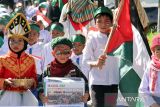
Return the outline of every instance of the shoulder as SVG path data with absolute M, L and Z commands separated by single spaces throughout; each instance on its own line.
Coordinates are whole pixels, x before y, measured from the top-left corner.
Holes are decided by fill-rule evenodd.
M 34 56 L 29 54 L 26 54 L 26 60 L 27 60 L 31 62 L 35 62 L 35 59 L 39 59 Z

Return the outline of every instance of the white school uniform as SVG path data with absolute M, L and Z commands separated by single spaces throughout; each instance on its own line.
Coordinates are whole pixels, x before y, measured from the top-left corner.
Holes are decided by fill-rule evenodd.
M 151 63 L 149 63 L 145 72 L 144 73 L 141 83 L 139 89 L 139 94 L 141 98 L 142 98 L 144 102 L 144 106 L 146 107 L 150 107 L 153 103 L 157 103 L 156 102 L 152 96 L 159 97 L 160 99 L 160 71 L 159 73 L 160 69 L 155 68 L 158 73 L 157 72 L 158 76 L 158 80 L 157 78 L 156 83 L 157 81 L 156 86 L 154 92 L 151 91 L 151 83 L 152 83 L 150 75 L 150 69 Z
M 98 69 L 98 67 L 92 67 L 92 69 L 88 63 L 88 62 L 92 61 L 96 61 L 100 55 L 102 55 L 104 49 L 107 41 L 108 39 L 107 35 L 103 34 L 98 31 L 96 32 L 88 33 L 90 34 L 85 47 L 83 51 L 82 69 L 86 76 L 88 76 L 90 85 L 108 85 L 119 84 L 119 70 L 118 66 L 119 60 L 117 57 L 111 56 L 108 55 L 106 60 L 105 63 L 105 65 L 101 68 L 103 69 Z
M 43 50 L 43 54 L 44 64 L 44 68 L 42 69 L 46 69 L 47 65 L 53 61 L 54 59 L 53 54 L 52 56 L 52 52 L 51 41 L 50 42 L 44 45 Z
M 43 44 L 39 42 L 38 42 L 35 44 L 31 46 L 29 44 L 26 51 L 26 53 L 30 54 L 34 57 L 36 64 L 36 66 L 37 74 L 41 75 L 43 71 L 43 57 L 42 56 Z

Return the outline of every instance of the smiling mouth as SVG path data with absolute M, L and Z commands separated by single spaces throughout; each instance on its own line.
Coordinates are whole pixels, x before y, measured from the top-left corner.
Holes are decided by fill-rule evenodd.
M 12 49 L 17 50 L 20 48 L 16 47 Z

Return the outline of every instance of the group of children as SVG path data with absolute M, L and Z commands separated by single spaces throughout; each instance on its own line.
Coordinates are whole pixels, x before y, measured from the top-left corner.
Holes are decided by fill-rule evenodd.
M 118 91 L 119 77 L 118 58 L 112 56 L 106 55 L 108 56 L 102 55 L 106 43 L 108 39 L 108 36 L 111 30 L 111 26 L 114 20 L 112 12 L 109 8 L 105 7 L 99 7 L 94 14 L 94 18 L 95 24 L 97 31 L 89 33 L 88 38 L 81 34 L 77 34 L 73 35 L 69 38 L 63 37 L 65 33 L 63 25 L 60 23 L 55 23 L 51 25 L 50 30 L 52 40 L 49 42 L 42 48 L 42 44 L 38 42 L 40 35 L 40 27 L 36 24 L 29 24 L 23 15 L 24 14 L 18 14 L 10 20 L 6 27 L 7 34 L 8 38 L 8 46 L 9 50 L 7 54 L 1 56 L 0 59 L 0 106 L 38 106 L 38 100 L 42 101 L 42 103 L 46 103 L 48 101 L 48 97 L 44 95 L 44 91 L 43 80 L 45 76 L 54 77 L 82 77 L 85 81 L 85 94 L 83 95 L 81 100 L 85 103 L 91 98 L 93 107 L 116 106 L 116 103 Z M 159 80 L 160 60 L 160 34 L 153 39 L 151 49 L 153 53 L 152 60 L 145 73 L 144 74 L 139 90 L 139 92 L 146 95 L 145 104 L 154 107 L 158 107 L 160 103 L 159 91 Z M 107 93 L 113 98 L 112 102 L 105 100 Z M 36 89 L 36 98 L 32 93 L 33 89 Z M 19 80 L 23 81 L 23 84 L 18 82 Z M 3 41 L 0 40 L 0 43 L 3 44 Z

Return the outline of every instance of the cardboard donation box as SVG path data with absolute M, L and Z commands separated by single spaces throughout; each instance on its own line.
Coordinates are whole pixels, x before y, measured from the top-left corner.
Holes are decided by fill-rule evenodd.
M 45 90 L 44 88 L 45 94 L 47 97 L 48 95 L 48 99 L 49 99 L 47 104 L 44 105 L 46 105 L 54 107 L 84 107 L 84 103 L 82 102 L 81 98 L 84 94 L 85 90 L 85 82 L 83 78 L 73 77 L 66 78 L 52 77 L 45 77 L 44 80 L 44 84 Z

